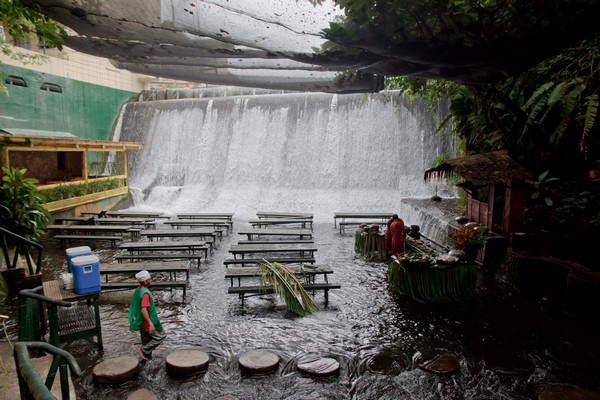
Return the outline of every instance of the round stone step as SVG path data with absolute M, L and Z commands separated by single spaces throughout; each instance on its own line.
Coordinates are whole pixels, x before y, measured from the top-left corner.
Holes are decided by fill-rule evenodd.
M 169 354 L 166 358 L 166 370 L 169 375 L 176 377 L 183 377 L 198 372 L 206 370 L 208 368 L 209 358 L 208 354 L 202 351 L 192 350 L 181 350 Z
M 156 396 L 150 390 L 143 388 L 141 388 L 129 395 L 126 400 L 158 400 Z
M 460 368 L 460 365 L 457 358 L 453 355 L 448 353 L 440 353 L 430 358 L 425 360 L 421 359 L 418 363 L 419 368 L 431 372 L 441 374 L 448 374 L 454 372 Z
M 332 358 L 325 357 L 311 356 L 307 356 L 300 359 L 297 365 L 297 369 L 301 372 L 312 375 L 324 377 L 334 375 L 339 373 L 340 367 L 339 362 Z
M 277 369 L 279 362 L 279 356 L 272 352 L 264 350 L 255 350 L 244 353 L 239 359 L 239 364 L 242 370 L 248 373 L 257 374 L 272 372 Z
M 141 367 L 137 357 L 131 356 L 124 356 L 120 357 L 112 358 L 102 361 L 93 368 L 93 374 L 94 382 L 98 383 L 119 384 L 126 382 L 134 378 L 139 374 Z
M 575 400 L 600 400 L 600 393 L 577 387 L 568 385 L 557 385 L 546 388 L 540 395 L 538 400 L 560 400 L 564 399 Z

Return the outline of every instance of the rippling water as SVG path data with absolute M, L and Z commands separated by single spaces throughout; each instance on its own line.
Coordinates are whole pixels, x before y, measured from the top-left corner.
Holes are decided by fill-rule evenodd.
M 481 285 L 479 301 L 470 304 L 443 306 L 420 305 L 392 292 L 386 282 L 386 265 L 367 262 L 354 258 L 352 235 L 340 235 L 330 223 L 316 223 L 314 236 L 318 251 L 316 255 L 318 264 L 326 264 L 334 270 L 329 281 L 342 284 L 341 290 L 331 290 L 328 307 L 324 305 L 322 292 L 314 297 L 322 312 L 301 318 L 286 311 L 284 304 L 272 295 L 247 298 L 243 310 L 237 296 L 228 294 L 222 261 L 227 258 L 229 246 L 243 237 L 236 233 L 246 223 L 236 220 L 234 232 L 218 243 L 219 247 L 199 269 L 192 268 L 187 298 L 184 302 L 178 289 L 172 297 L 168 292 L 157 292 L 159 315 L 169 333 L 167 340 L 156 350 L 154 359 L 147 363 L 137 379 L 119 386 L 95 385 L 91 377 L 92 368 L 102 359 L 133 354 L 139 335 L 128 331 L 126 312 L 130 294 L 125 292 L 103 296 L 101 310 L 105 354 L 100 355 L 93 344 L 83 341 L 77 342 L 70 347 L 84 370 L 84 376 L 76 382 L 78 398 L 95 399 L 123 398 L 138 388 L 148 388 L 161 399 L 212 399 L 227 395 L 239 399 L 515 399 L 536 398 L 545 385 L 567 383 L 598 391 L 598 336 L 577 325 L 554 318 L 538 305 L 525 302 L 506 289 L 499 291 L 496 285 Z M 180 349 L 202 350 L 210 355 L 208 371 L 186 379 L 172 379 L 165 373 L 165 356 Z M 267 349 L 282 357 L 278 371 L 269 375 L 249 376 L 241 373 L 237 361 L 243 353 L 255 349 Z M 413 358 L 419 354 L 426 356 L 441 351 L 454 353 L 460 361 L 460 370 L 452 375 L 438 375 L 423 371 L 414 365 Z M 298 372 L 295 367 L 299 358 L 309 354 L 332 357 L 342 365 L 339 375 L 327 378 L 314 378 Z M 52 243 L 47 243 L 47 261 L 62 263 L 62 251 Z M 109 262 L 114 254 L 110 249 L 98 252 L 102 262 Z M 59 269 L 46 273 L 50 278 L 60 273 Z

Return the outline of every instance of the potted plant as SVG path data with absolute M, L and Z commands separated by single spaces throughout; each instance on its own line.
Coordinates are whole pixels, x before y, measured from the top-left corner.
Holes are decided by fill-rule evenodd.
M 485 245 L 485 232 L 478 224 L 465 224 L 467 225 L 462 225 L 455 229 L 453 233 L 449 237 L 450 242 L 455 249 L 463 251 L 465 256 L 465 260 L 470 263 L 473 263 L 477 257 L 477 253 Z

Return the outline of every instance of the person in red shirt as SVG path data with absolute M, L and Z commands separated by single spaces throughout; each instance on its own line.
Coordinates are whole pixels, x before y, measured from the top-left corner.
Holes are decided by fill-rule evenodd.
M 397 214 L 394 214 L 392 218 L 394 221 L 390 225 L 391 237 L 392 241 L 391 246 L 391 254 L 399 254 L 405 252 L 405 245 L 404 224 L 403 220 L 399 218 Z
M 391 254 L 392 242 L 392 236 L 391 232 L 390 227 L 392 223 L 395 219 L 394 218 L 395 215 L 397 218 L 397 214 L 394 214 L 394 216 L 388 220 L 386 224 L 385 239 L 385 246 L 386 254 L 389 255 Z
M 152 357 L 152 352 L 166 339 L 166 334 L 158 317 L 153 297 L 148 287 L 152 284 L 152 279 L 148 271 L 144 270 L 136 273 L 136 279 L 140 282 L 140 286 L 134 291 L 130 305 L 128 316 L 131 331 L 135 331 L 139 330 L 143 347 L 135 349 L 143 361 Z

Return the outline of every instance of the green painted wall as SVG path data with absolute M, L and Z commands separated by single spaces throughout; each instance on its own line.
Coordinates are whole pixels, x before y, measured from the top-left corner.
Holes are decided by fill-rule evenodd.
M 10 76 L 17 76 L 22 78 L 27 82 L 27 87 L 22 87 L 5 84 L 9 94 L 0 94 L 0 128 L 15 128 L 65 132 L 69 132 L 82 139 L 106 140 L 110 138 L 112 127 L 122 104 L 137 93 L 105 87 L 4 64 L 0 64 L 0 71 L 3 80 Z M 39 90 L 42 83 L 51 83 L 61 86 L 62 93 L 57 93 Z

